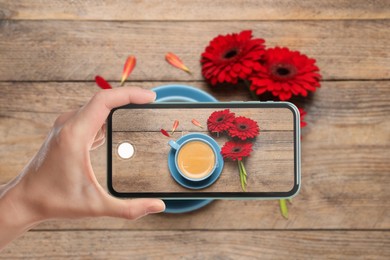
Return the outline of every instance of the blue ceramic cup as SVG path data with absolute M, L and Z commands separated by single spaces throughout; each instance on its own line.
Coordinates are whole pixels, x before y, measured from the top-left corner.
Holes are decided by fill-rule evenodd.
M 218 166 L 218 155 L 216 150 L 214 147 L 216 143 L 214 140 L 211 141 L 215 142 L 214 146 L 210 141 L 205 138 L 201 138 L 203 134 L 196 133 L 196 137 L 190 138 L 191 134 L 186 135 L 177 140 L 177 142 L 170 140 L 168 143 L 175 152 L 175 166 L 180 175 L 187 180 L 195 182 L 204 180 L 211 176 L 212 174 Z M 191 173 L 189 169 L 185 170 L 187 166 L 190 167 L 197 167 L 201 169 L 205 167 L 207 168 L 207 171 L 200 173 Z M 197 147 L 206 151 L 203 153 L 193 150 Z M 179 154 L 183 154 L 184 153 L 186 154 L 185 159 L 179 158 Z M 187 139 L 183 142 L 179 141 L 184 137 Z M 210 156 L 208 154 L 209 151 L 211 151 Z M 203 165 L 201 166 L 198 165 L 203 163 Z

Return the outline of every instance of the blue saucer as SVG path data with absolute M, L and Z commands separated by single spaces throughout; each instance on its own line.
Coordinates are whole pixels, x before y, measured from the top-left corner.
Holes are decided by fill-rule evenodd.
M 156 102 L 219 102 L 214 97 L 207 93 L 203 91 L 193 87 L 182 85 L 166 85 L 152 89 L 157 95 Z M 211 203 L 214 200 L 210 199 L 186 200 L 175 199 L 173 200 L 164 200 L 166 207 L 165 213 L 184 213 L 194 211 L 199 209 Z
M 158 87 L 151 89 L 157 93 L 156 101 L 159 102 L 219 102 L 213 96 L 203 91 L 193 87 L 184 85 L 166 85 Z
M 223 169 L 224 162 L 222 156 L 220 152 L 220 148 L 213 138 L 204 134 L 195 133 L 191 133 L 176 140 L 177 144 L 182 144 L 187 140 L 193 138 L 200 138 L 210 142 L 214 148 L 217 152 L 217 157 L 218 165 L 212 174 L 206 179 L 201 181 L 196 181 L 198 182 L 188 180 L 183 177 L 178 171 L 175 164 L 175 157 L 176 151 L 172 147 L 168 155 L 168 164 L 171 175 L 175 181 L 184 187 L 191 189 L 202 189 L 207 187 L 213 184 L 219 177 Z

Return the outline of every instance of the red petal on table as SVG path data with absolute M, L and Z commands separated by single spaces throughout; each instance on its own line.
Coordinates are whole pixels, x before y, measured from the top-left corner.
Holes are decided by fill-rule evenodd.
M 169 63 L 173 66 L 182 70 L 190 74 L 191 74 L 190 70 L 188 69 L 180 59 L 179 57 L 178 57 L 174 54 L 170 52 L 168 52 L 165 57 L 168 63 Z
M 171 133 L 171 135 L 174 133 L 177 128 L 179 124 L 179 121 L 177 120 L 175 120 L 173 126 Z
M 136 58 L 133 56 L 129 56 L 126 61 L 125 65 L 124 66 L 121 80 L 121 84 L 119 85 L 123 86 L 124 83 L 130 74 L 133 70 L 136 64 Z
M 101 88 L 104 89 L 112 89 L 111 85 L 102 77 L 100 76 L 96 76 L 95 79 L 96 84 Z
M 204 127 L 195 119 L 191 119 L 193 120 L 191 121 L 194 125 L 199 127 L 202 128 Z
M 168 137 L 170 137 L 169 133 L 165 130 L 163 129 L 160 130 L 162 134 Z

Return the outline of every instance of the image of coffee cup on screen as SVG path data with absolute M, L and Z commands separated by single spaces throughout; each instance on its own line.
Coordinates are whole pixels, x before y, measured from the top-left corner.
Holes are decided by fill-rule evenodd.
M 168 108 L 161 108 L 119 109 L 113 114 L 112 147 L 114 151 L 112 165 L 112 184 L 114 189 L 119 192 L 194 192 L 198 193 L 207 192 L 289 192 L 294 185 L 294 117 L 289 108 L 271 108 L 267 109 L 246 107 L 224 108 L 183 108 L 178 109 Z
M 207 187 L 213 184 L 217 180 L 223 169 L 224 164 L 219 145 L 213 138 L 208 135 L 201 133 L 191 133 L 184 135 L 175 141 L 171 139 L 167 144 L 172 148 L 168 154 L 168 164 L 170 173 L 176 182 L 184 187 L 192 189 L 199 189 Z
M 178 143 L 172 140 L 169 141 L 169 145 L 176 151 L 174 160 L 176 168 L 181 175 L 188 180 L 193 181 L 201 181 L 208 178 L 214 171 L 218 165 L 217 154 L 221 149 L 216 150 L 211 143 L 200 134 L 195 135 L 196 137 L 190 138 L 195 134 L 189 134 L 182 137 L 181 139 L 185 139 L 186 141 Z

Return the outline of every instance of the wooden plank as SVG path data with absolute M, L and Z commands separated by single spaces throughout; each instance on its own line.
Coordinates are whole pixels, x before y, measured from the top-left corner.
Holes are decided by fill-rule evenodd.
M 205 129 L 207 132 L 207 121 L 210 115 L 215 111 L 222 110 L 217 108 L 209 109 L 198 109 L 182 108 L 180 109 L 142 109 L 118 110 L 114 112 L 112 122 L 112 130 L 117 132 L 136 131 L 142 131 L 159 132 L 161 128 L 168 130 L 169 131 L 176 119 L 180 122 L 177 131 L 192 132 L 205 131 L 191 122 L 192 119 L 196 119 Z M 269 108 L 232 108 L 229 110 L 237 116 L 244 116 L 256 121 L 263 132 L 264 131 L 293 131 L 294 127 L 293 115 L 292 111 L 287 108 Z M 130 126 L 129 120 L 133 121 Z
M 13 111 L 50 112 L 59 113 L 81 107 L 85 103 L 96 93 L 100 90 L 94 82 L 39 82 L 0 82 L 0 111 Z M 157 81 L 155 82 L 130 82 L 125 85 L 130 86 L 136 86 L 149 89 L 161 86 L 170 85 L 185 85 L 194 87 L 212 94 L 216 98 L 221 101 L 244 100 L 252 100 L 246 87 L 241 85 L 224 87 L 209 87 L 204 81 L 178 82 L 167 82 Z M 115 86 L 115 81 L 110 83 Z M 325 81 L 325 85 L 330 84 Z
M 118 192 L 237 192 L 242 192 L 241 188 L 237 163 L 232 161 L 226 160 L 224 164 L 223 169 L 217 181 L 212 185 L 206 188 L 199 190 L 190 190 L 179 185 L 176 182 L 171 176 L 167 161 L 170 148 L 167 141 L 178 137 L 167 138 L 158 132 L 113 132 L 113 159 L 112 163 L 113 167 L 113 187 Z M 269 132 L 263 132 L 253 141 L 253 150 L 250 156 L 244 160 L 245 167 L 248 173 L 248 179 L 247 192 L 288 192 L 294 187 L 294 140 L 292 131 L 271 131 Z M 123 142 L 123 140 L 130 142 L 135 148 L 135 154 L 130 160 L 124 160 L 119 157 L 115 151 L 119 143 Z M 221 148 L 228 139 L 225 137 L 221 137 L 217 138 L 211 135 Z M 176 136 L 181 136 L 178 132 Z
M 390 259 L 390 232 L 338 231 L 285 231 L 281 232 L 275 231 L 237 231 L 233 232 L 225 231 L 185 231 L 181 232 L 169 231 L 152 231 L 148 232 L 132 231 L 52 231 L 50 232 L 29 232 L 21 238 L 15 241 L 1 253 L 0 259 L 50 258 L 61 259 L 77 258 L 98 259 L 105 259 L 109 256 L 115 259 L 201 259 L 314 259 L 363 259 Z
M 335 124 L 339 125 L 350 124 L 374 124 L 387 119 L 390 113 L 390 108 L 388 105 L 390 101 L 390 81 L 349 81 L 345 82 L 322 82 L 322 87 L 316 92 L 305 100 L 300 99 L 296 100 L 309 111 L 306 119 L 310 125 L 302 130 L 305 132 L 320 119 L 329 120 Z M 79 108 L 89 100 L 99 89 L 93 82 L 66 82 L 62 83 L 52 82 L 0 82 L 0 111 L 9 112 L 38 112 L 59 114 L 71 110 Z M 243 85 L 222 87 L 211 87 L 203 82 L 163 82 L 159 81 L 157 82 L 131 82 L 127 84 L 130 86 L 137 86 L 149 89 L 160 86 L 169 84 L 178 85 L 189 85 L 212 94 L 214 97 L 221 101 L 230 101 L 237 100 L 245 101 L 252 100 L 246 88 Z M 56 117 L 53 114 L 51 118 Z
M 293 229 L 329 228 L 390 229 L 390 205 L 386 202 L 390 195 L 389 162 L 390 135 L 389 81 L 368 82 L 325 82 L 320 90 L 309 98 L 306 104 L 308 126 L 304 129 L 302 153 L 302 188 L 301 192 L 290 207 L 290 219 L 286 221 L 280 216 L 277 201 L 218 201 L 197 212 L 181 215 L 162 214 L 148 217 L 136 222 L 107 218 L 79 220 L 75 221 L 51 221 L 36 227 L 40 229 L 100 229 L 104 228 L 123 229 L 247 229 L 255 228 L 276 229 L 288 228 Z M 82 105 L 96 89 L 92 83 L 0 83 L 0 183 L 5 183 L 17 174 L 38 149 L 51 125 L 58 113 Z M 105 187 L 105 148 L 92 151 L 92 163 L 100 183 Z M 246 90 L 236 90 L 234 98 L 247 96 Z M 153 87 L 154 83 L 138 83 L 145 88 Z M 202 88 L 208 89 L 203 83 L 190 83 Z M 227 101 L 230 97 L 223 93 L 223 99 Z
M 344 79 L 390 79 L 390 61 L 389 56 L 390 50 L 388 29 L 390 24 L 390 20 L 356 21 L 298 21 L 186 22 L 113 22 L 91 21 L 15 21 L 3 20 L 0 24 L 0 54 L 0 81 L 67 81 L 92 80 L 97 73 L 109 80 L 119 80 L 125 58 L 130 54 L 136 55 L 138 63 L 130 79 L 135 80 L 190 81 L 202 80 L 199 58 L 211 39 L 220 34 L 239 31 L 244 28 L 253 29 L 254 35 L 265 38 L 268 46 L 289 46 L 289 48 L 298 50 L 316 59 L 325 80 Z M 165 62 L 164 55 L 169 51 L 177 53 L 193 72 L 193 76 L 172 67 Z
M 290 0 L 286 1 L 280 0 L 217 0 L 213 1 L 199 0 L 190 1 L 182 0 L 168 1 L 163 4 L 158 0 L 138 1 L 115 0 L 111 1 L 101 1 L 97 2 L 92 0 L 80 1 L 38 1 L 16 0 L 12 1 L 0 0 L 0 19 L 29 20 L 45 19 L 78 20 L 191 20 L 284 20 L 288 19 L 301 20 L 334 19 L 385 19 L 390 17 L 388 2 L 384 0 L 376 0 L 368 2 L 363 0 L 354 1 L 352 5 L 350 1 L 325 0 L 301 1 Z

